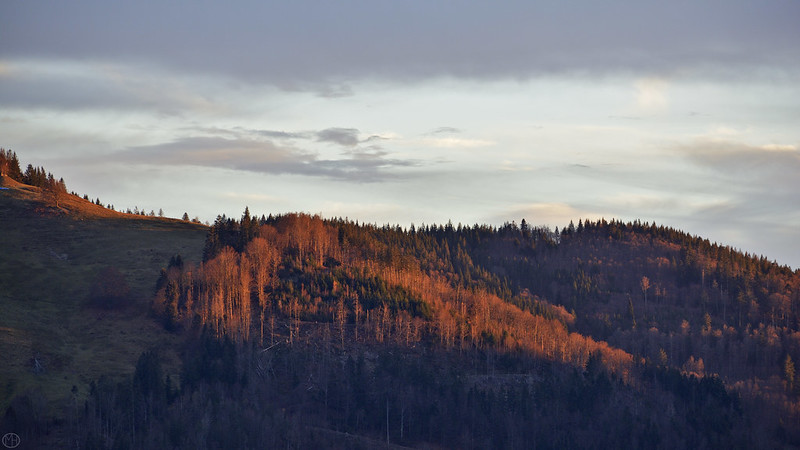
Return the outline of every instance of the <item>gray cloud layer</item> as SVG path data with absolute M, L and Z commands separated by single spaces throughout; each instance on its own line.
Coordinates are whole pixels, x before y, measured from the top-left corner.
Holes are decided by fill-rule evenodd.
M 753 146 L 738 142 L 706 139 L 698 141 L 678 147 L 678 151 L 691 160 L 698 164 L 716 172 L 725 174 L 735 180 L 746 182 L 759 182 L 787 188 L 800 194 L 800 162 L 800 149 L 792 145 L 770 146 Z
M 278 145 L 270 141 L 257 141 L 244 138 L 232 139 L 217 137 L 190 137 L 162 144 L 134 147 L 115 155 L 111 158 L 119 162 L 171 166 L 198 166 L 230 169 L 277 175 L 289 174 L 331 178 L 359 182 L 376 182 L 397 178 L 397 174 L 389 170 L 393 168 L 416 166 L 418 162 L 388 158 L 386 152 L 355 151 L 340 159 L 322 159 L 316 154 L 291 147 Z
M 723 193 L 732 197 L 732 213 L 746 219 L 755 219 L 766 213 L 785 219 L 798 220 L 800 216 L 797 206 L 800 202 L 800 151 L 797 147 L 785 149 L 775 149 L 768 146 L 758 147 L 736 142 L 700 140 L 677 148 L 678 153 L 682 155 L 705 171 L 709 178 L 715 178 L 712 184 L 724 189 Z
M 206 2 L 108 2 L 104 1 L 46 2 L 32 1 L 0 3 L 0 58 L 52 58 L 94 60 L 140 60 L 194 72 L 221 73 L 240 79 L 276 84 L 287 89 L 314 89 L 324 96 L 349 95 L 348 79 L 374 77 L 404 80 L 435 76 L 525 78 L 551 72 L 595 72 L 624 71 L 664 73 L 712 70 L 730 74 L 748 67 L 784 68 L 795 73 L 800 63 L 799 2 L 789 1 L 760 2 L 737 0 L 650 2 L 611 1 L 466 3 L 436 2 L 239 2 L 235 5 Z
M 317 140 L 321 142 L 330 142 L 349 147 L 353 147 L 359 144 L 359 130 L 352 128 L 330 128 L 317 132 Z

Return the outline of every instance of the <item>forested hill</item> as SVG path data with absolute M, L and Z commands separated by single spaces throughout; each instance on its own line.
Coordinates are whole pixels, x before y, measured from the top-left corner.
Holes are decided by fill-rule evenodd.
M 501 227 L 444 225 L 403 228 L 297 214 L 252 216 L 247 209 L 239 219 L 220 216 L 206 232 L 186 222 L 152 219 L 158 230 L 140 220 L 103 221 L 93 216 L 55 205 L 47 184 L 39 190 L 18 183 L 2 210 L 12 216 L 25 201 L 60 213 L 32 213 L 12 222 L 14 237 L 42 231 L 59 233 L 47 243 L 71 248 L 70 257 L 55 268 L 45 256 L 30 259 L 53 280 L 49 283 L 20 282 L 26 274 L 2 277 L 1 306 L 18 318 L 4 325 L 3 344 L 52 349 L 48 342 L 66 338 L 63 351 L 51 351 L 46 373 L 29 370 L 28 378 L 3 380 L 5 410 L 0 432 L 18 431 L 27 442 L 44 446 L 95 448 L 379 448 L 397 446 L 440 448 L 772 448 L 800 445 L 800 380 L 794 366 L 800 355 L 800 272 L 673 229 L 650 224 L 581 220 L 559 231 L 511 222 Z M 125 358 L 102 352 L 107 363 L 76 370 L 76 363 L 100 354 L 97 340 L 127 351 Z M 114 283 L 98 278 L 100 290 L 84 288 L 102 261 L 115 261 Z M 53 329 L 24 321 L 36 312 L 71 318 Z M 43 378 L 54 380 L 45 398 L 19 387 L 40 385 Z M 39 247 L 7 242 L 19 259 Z M 119 295 L 127 280 L 139 295 Z M 182 248 L 193 253 L 164 257 L 166 251 Z M 125 240 L 114 251 L 112 235 Z M 22 370 L 27 358 L 8 366 Z
M 169 330 L 195 330 L 242 345 L 253 342 L 269 354 L 276 345 L 291 349 L 324 346 L 327 357 L 342 361 L 380 354 L 368 376 L 382 378 L 374 397 L 359 397 L 337 370 L 306 361 L 303 369 L 325 380 L 325 412 L 322 428 L 379 435 L 384 430 L 383 401 L 402 409 L 384 412 L 405 443 L 491 442 L 499 447 L 531 445 L 591 447 L 602 434 L 603 446 L 716 447 L 744 443 L 757 446 L 797 442 L 796 420 L 798 390 L 794 362 L 800 354 L 797 307 L 800 273 L 672 229 L 647 224 L 581 220 L 558 233 L 522 222 L 501 227 L 448 225 L 404 229 L 298 214 L 253 218 L 247 210 L 239 221 L 220 216 L 207 234 L 203 264 L 196 268 L 175 264 L 162 272 L 153 308 Z M 431 386 L 419 387 L 418 364 L 425 364 Z M 521 403 L 508 404 L 493 397 L 500 389 Z M 409 417 L 425 417 L 424 423 L 404 423 L 403 409 L 409 406 Z M 573 433 L 568 424 L 579 424 L 584 433 Z M 336 405 L 329 404 L 330 389 L 336 390 Z M 351 408 L 366 411 L 364 422 Z M 462 393 L 448 396 L 441 389 Z

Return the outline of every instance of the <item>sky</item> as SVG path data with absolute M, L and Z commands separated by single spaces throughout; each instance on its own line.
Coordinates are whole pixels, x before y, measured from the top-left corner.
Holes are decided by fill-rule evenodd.
M 430 1 L 148 1 L 22 1 L 0 2 L 0 146 L 16 151 L 24 165 L 40 165 L 66 180 L 69 189 L 123 209 L 160 210 L 172 218 L 187 214 L 211 222 L 219 213 L 238 218 L 246 206 L 257 215 L 300 211 L 381 224 L 477 223 L 498 225 L 513 221 L 560 228 L 581 218 L 635 220 L 666 225 L 800 269 L 800 25 L 800 1 L 518 1 L 496 2 Z

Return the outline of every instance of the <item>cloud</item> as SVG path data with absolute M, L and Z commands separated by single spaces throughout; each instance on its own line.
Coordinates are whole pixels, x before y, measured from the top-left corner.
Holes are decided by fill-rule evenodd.
M 800 14 L 800 3 L 789 1 L 764 3 L 742 0 L 680 1 L 659 3 L 618 1 L 534 2 L 475 3 L 460 5 L 455 16 L 451 5 L 419 1 L 397 2 L 260 2 L 253 0 L 230 4 L 143 1 L 132 3 L 78 0 L 55 5 L 36 1 L 1 3 L 0 8 L 0 58 L 56 58 L 87 61 L 143 60 L 182 72 L 219 74 L 257 84 L 266 83 L 292 90 L 307 90 L 328 98 L 352 95 L 351 80 L 368 78 L 403 82 L 447 76 L 472 79 L 522 79 L 556 73 L 591 74 L 621 72 L 647 75 L 695 72 L 724 73 L 731 78 L 763 68 L 797 74 L 800 57 L 800 28 L 795 23 Z
M 267 203 L 273 203 L 285 200 L 284 199 L 274 196 L 266 194 L 252 193 L 230 192 L 223 192 L 219 194 L 220 197 L 228 200 L 243 201 L 247 201 Z
M 0 78 L 9 78 L 14 74 L 14 70 L 12 66 L 11 66 L 7 63 L 0 61 Z
M 235 139 L 250 140 L 259 140 L 265 138 L 283 141 L 311 140 L 315 140 L 321 132 L 315 131 L 296 131 L 274 130 L 236 126 L 231 128 L 204 126 L 183 127 L 182 131 L 193 134 L 197 134 Z
M 797 146 L 792 144 L 775 144 L 753 145 L 745 143 L 721 139 L 700 138 L 692 142 L 675 147 L 676 152 L 699 166 L 727 177 L 733 181 L 747 182 L 758 181 L 762 182 L 764 187 L 779 188 L 800 188 L 800 179 L 797 175 L 800 171 L 800 153 Z
M 495 145 L 494 142 L 486 140 L 461 138 L 427 138 L 423 140 L 423 144 L 430 147 L 445 148 L 466 148 L 485 147 Z
M 368 148 L 360 148 L 347 150 L 346 154 L 350 155 L 354 160 L 378 160 L 382 159 L 390 153 L 384 150 L 380 147 L 376 146 L 373 146 Z
M 329 98 L 331 99 L 349 97 L 355 95 L 352 87 L 348 85 L 344 84 L 339 85 L 333 84 L 323 84 L 316 88 L 317 89 L 312 88 L 311 90 L 315 91 L 317 96 L 324 98 Z
M 657 78 L 644 78 L 636 81 L 635 86 L 637 95 L 636 100 L 638 108 L 646 112 L 655 112 L 663 110 L 667 108 L 669 104 L 667 92 L 670 84 L 665 80 Z
M 278 146 L 268 141 L 249 141 L 238 139 L 228 139 L 213 137 L 192 137 L 180 139 L 169 143 L 134 147 L 117 155 L 117 159 L 126 162 L 159 165 L 189 165 L 228 168 L 238 170 L 252 170 L 272 173 L 290 172 L 292 167 L 300 167 L 315 160 L 315 155 L 287 147 Z
M 209 90 L 199 78 L 184 75 L 180 77 L 147 65 L 114 64 L 91 62 L 75 62 L 58 59 L 43 61 L 14 61 L 3 64 L 9 68 L 0 87 L 0 103 L 7 107 L 66 110 L 144 110 L 167 115 L 175 115 L 187 112 L 219 113 L 226 108 L 225 103 L 204 94 Z
M 353 128 L 330 128 L 310 133 L 298 133 L 296 137 L 308 137 L 309 134 L 316 136 L 316 141 L 321 142 L 329 142 L 353 149 L 361 144 L 370 144 L 369 147 L 372 150 L 378 150 L 382 148 L 375 143 L 387 140 L 398 139 L 397 135 L 393 133 L 377 134 L 371 135 L 364 139 L 360 139 L 360 130 Z
M 757 228 L 768 225 L 773 226 L 800 221 L 800 213 L 797 209 L 800 199 L 800 151 L 793 144 L 773 144 L 757 145 L 727 140 L 702 138 L 676 147 L 674 152 L 704 171 L 702 175 L 710 180 L 708 192 L 712 192 L 727 199 L 730 209 L 706 210 L 707 220 L 719 224 L 749 224 L 753 235 L 758 234 Z
M 710 196 L 692 196 L 677 192 L 670 193 L 662 192 L 623 192 L 617 191 L 604 196 L 598 199 L 597 205 L 608 211 L 613 211 L 620 216 L 645 218 L 652 217 L 671 217 L 677 214 L 694 216 L 720 213 L 724 211 L 732 211 L 735 206 L 729 199 Z
M 273 142 L 264 140 L 232 139 L 217 137 L 190 137 L 162 144 L 134 147 L 111 157 L 118 162 L 144 164 L 162 166 L 197 166 L 228 169 L 278 175 L 289 174 L 321 177 L 358 182 L 376 182 L 396 178 L 400 175 L 391 169 L 417 166 L 419 162 L 388 158 L 387 152 L 365 150 L 354 152 L 341 159 L 321 159 L 317 154 L 288 146 L 277 145 Z
M 428 133 L 429 135 L 448 134 L 456 134 L 461 133 L 461 130 L 457 128 L 446 126 L 444 127 L 440 127 L 435 129 Z
M 251 130 L 241 129 L 244 131 L 248 131 L 263 137 L 285 140 L 310 139 L 314 134 L 310 132 L 288 132 L 284 131 L 264 130 Z
M 511 160 L 503 160 L 499 162 L 499 170 L 507 172 L 532 172 L 538 169 L 534 167 L 527 165 L 522 164 L 517 161 Z
M 790 144 L 767 144 L 760 146 L 760 148 L 767 151 L 786 152 L 797 152 L 799 146 Z
M 352 128 L 329 128 L 316 133 L 317 140 L 321 142 L 330 142 L 349 147 L 353 147 L 359 144 L 359 130 Z
M 742 218 L 766 220 L 800 220 L 800 213 L 797 209 L 800 199 L 800 154 L 796 151 L 773 151 L 741 144 L 727 143 L 717 143 L 714 147 L 706 143 L 694 149 L 687 157 L 700 167 L 705 168 L 709 178 L 715 178 L 713 183 L 718 191 L 729 197 L 739 205 L 739 212 Z
M 396 137 L 395 136 L 391 134 L 389 135 L 372 135 L 360 142 L 367 143 L 394 139 Z
M 345 147 L 349 153 L 355 153 L 360 144 L 368 144 L 365 151 L 369 152 L 382 149 L 375 143 L 398 138 L 395 134 L 390 133 L 382 134 L 374 134 L 364 139 L 359 138 L 361 132 L 355 128 L 331 128 L 320 130 L 290 131 L 249 128 L 238 126 L 233 128 L 210 127 L 187 127 L 183 130 L 194 134 L 199 133 L 211 136 L 245 140 L 261 140 L 265 137 L 269 140 L 288 141 L 329 142 Z

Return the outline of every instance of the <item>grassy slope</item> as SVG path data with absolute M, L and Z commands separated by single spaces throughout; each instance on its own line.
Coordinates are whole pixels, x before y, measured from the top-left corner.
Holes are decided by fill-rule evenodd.
M 149 301 L 160 267 L 165 266 L 172 255 L 180 254 L 188 261 L 200 261 L 206 227 L 171 219 L 148 218 L 117 213 L 72 196 L 61 201 L 58 209 L 45 205 L 38 189 L 13 182 L 6 178 L 0 181 L 8 189 L 0 190 L 0 360 L 0 411 L 4 411 L 14 396 L 27 391 L 41 392 L 54 409 L 70 397 L 72 385 L 77 386 L 79 398 L 86 395 L 89 382 L 104 374 L 131 373 L 141 352 L 152 347 L 160 348 L 168 363 L 167 371 L 177 372 L 176 337 L 167 333 L 147 315 Z M 108 266 L 115 266 L 125 275 L 131 290 L 131 304 L 122 310 L 108 312 L 89 308 L 85 302 L 99 271 Z M 43 374 L 33 374 L 33 359 L 37 354 L 46 369 Z

